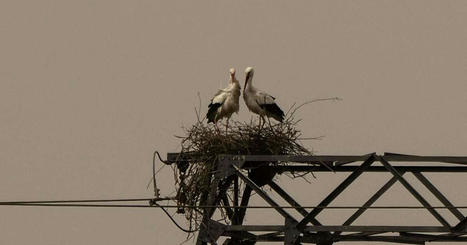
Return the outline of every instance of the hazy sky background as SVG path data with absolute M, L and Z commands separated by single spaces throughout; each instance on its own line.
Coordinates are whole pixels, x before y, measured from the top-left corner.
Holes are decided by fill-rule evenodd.
M 282 108 L 316 98 L 339 96 L 344 101 L 315 104 L 299 111 L 303 121 L 300 127 L 306 136 L 325 136 L 324 140 L 307 143 L 319 154 L 357 154 L 391 152 L 434 155 L 467 155 L 467 1 L 461 1 L 128 1 L 66 1 L 18 1 L 2 0 L 0 8 L 0 200 L 30 200 L 151 197 L 152 189 L 145 189 L 151 175 L 152 152 L 156 149 L 164 153 L 179 150 L 179 140 L 173 136 L 183 134 L 181 125 L 189 126 L 195 119 L 194 108 L 198 103 L 198 91 L 202 99 L 203 114 L 211 96 L 228 81 L 228 68 L 235 67 L 243 84 L 245 66 L 254 66 L 256 70 L 254 80 L 256 86 L 274 95 Z M 0 244 L 113 244 L 179 244 L 185 237 L 159 209 L 125 209 L 0 207 Z M 297 191 L 295 197 L 305 204 L 314 205 L 346 176 L 341 174 L 318 174 L 310 185 L 300 180 L 293 184 L 285 177 L 280 182 Z M 427 175 L 458 205 L 467 204 L 465 175 L 433 175 Z M 359 192 L 347 193 L 334 204 L 360 204 L 387 179 L 389 175 L 372 175 L 354 184 Z M 381 214 L 377 216 L 362 216 L 372 223 L 394 222 L 402 225 L 424 220 L 429 224 L 438 225 L 431 216 L 411 213 Z M 419 205 L 396 185 L 392 198 L 385 198 L 376 204 Z M 158 180 L 163 195 L 171 193 L 173 177 L 170 168 L 165 168 Z M 347 217 L 337 212 L 318 216 L 323 220 L 338 224 Z M 249 120 L 250 115 L 242 101 L 238 120 Z M 282 219 L 270 215 L 260 221 L 282 223 Z M 255 223 L 254 216 L 247 216 L 249 223 Z

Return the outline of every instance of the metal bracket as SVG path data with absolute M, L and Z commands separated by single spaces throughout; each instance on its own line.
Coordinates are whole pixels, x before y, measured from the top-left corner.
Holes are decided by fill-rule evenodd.
M 452 232 L 467 232 L 467 217 L 465 217 L 464 220 L 463 220 L 456 225 L 452 230 L 454 231 Z
M 227 226 L 223 224 L 213 220 L 209 220 L 206 226 L 203 230 L 202 228 L 199 233 L 199 239 L 204 242 L 207 242 L 212 244 L 217 245 L 217 241 L 221 235 L 225 232 Z
M 241 155 L 237 156 L 227 155 L 219 155 L 218 158 L 218 164 L 216 173 L 216 177 L 224 178 L 233 175 L 235 172 L 233 166 L 238 166 L 236 167 L 242 168 L 245 162 L 245 156 Z
M 317 232 L 316 239 L 316 244 L 319 245 L 332 245 L 333 243 L 333 239 L 332 235 L 328 232 Z
M 300 244 L 300 232 L 296 227 L 298 223 L 297 221 L 289 218 L 286 218 L 285 221 L 285 230 L 284 245 L 296 245 Z
M 252 245 L 256 244 L 256 241 L 252 240 L 238 241 L 230 239 L 228 239 L 222 244 L 225 245 Z

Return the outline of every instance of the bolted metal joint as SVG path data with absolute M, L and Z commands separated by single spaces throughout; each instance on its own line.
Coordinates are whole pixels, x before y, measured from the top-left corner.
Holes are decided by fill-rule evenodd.
M 296 225 L 297 227 L 298 222 L 292 219 L 288 218 L 286 218 L 285 221 L 285 231 L 284 244 L 287 245 L 297 245 L 301 244 L 300 241 L 300 232 L 297 228 Z
M 319 245 L 332 245 L 333 243 L 333 239 L 332 235 L 328 232 L 317 232 L 316 237 L 316 244 Z
M 241 155 L 219 155 L 218 158 L 217 162 L 217 166 L 216 177 L 223 178 L 228 177 L 234 174 L 236 170 L 232 167 L 235 166 L 241 168 L 245 162 L 245 156 Z
M 217 241 L 221 235 L 225 232 L 227 226 L 223 224 L 213 220 L 209 220 L 205 228 L 200 230 L 199 235 L 199 239 L 204 242 L 207 242 L 213 244 L 217 244 Z

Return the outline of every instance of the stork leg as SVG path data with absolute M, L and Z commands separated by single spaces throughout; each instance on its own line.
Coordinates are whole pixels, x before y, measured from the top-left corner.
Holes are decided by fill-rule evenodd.
M 219 134 L 220 134 L 220 130 L 217 125 L 217 121 L 215 121 L 214 124 L 214 126 L 216 130 L 218 133 Z
M 261 119 L 262 119 L 261 115 L 259 115 L 259 121 L 258 128 L 261 129 L 261 123 L 262 123 Z
M 267 117 L 268 123 L 271 129 L 273 129 L 272 125 L 270 121 L 270 119 L 271 118 Z
M 266 123 L 266 119 L 262 116 L 261 115 L 262 120 L 261 129 L 263 128 L 265 123 Z
M 227 118 L 226 123 L 226 132 L 225 130 L 226 134 L 227 135 L 228 128 L 229 120 L 231 118 Z

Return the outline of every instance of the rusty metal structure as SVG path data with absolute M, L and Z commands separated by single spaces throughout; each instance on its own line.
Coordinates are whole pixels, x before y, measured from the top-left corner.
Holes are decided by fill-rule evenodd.
M 196 245 L 217 244 L 220 237 L 227 237 L 223 245 L 238 245 L 255 244 L 259 242 L 281 242 L 286 245 L 307 244 L 330 245 L 345 241 L 372 241 L 408 244 L 424 244 L 428 242 L 467 242 L 467 217 L 423 174 L 427 172 L 446 173 L 467 173 L 467 157 L 449 156 L 420 156 L 385 153 L 381 155 L 373 153 L 364 155 L 318 155 L 302 156 L 280 155 L 220 155 L 212 179 L 211 189 L 204 207 L 203 218 Z M 440 223 L 436 226 L 429 226 L 422 224 L 415 226 L 370 225 L 358 226 L 352 224 L 366 211 L 388 190 L 398 181 L 421 204 L 423 209 Z M 302 206 L 287 192 L 271 178 L 264 182 L 259 181 L 251 174 L 260 167 L 268 173 L 344 172 L 348 173 L 347 177 L 316 206 L 312 208 Z M 317 215 L 329 208 L 331 203 L 356 180 L 364 173 L 373 173 L 384 172 L 391 174 L 391 178 L 382 186 L 348 218 L 342 225 L 326 225 L 325 221 L 317 219 Z M 283 217 L 283 223 L 275 225 L 243 225 L 244 220 L 252 192 L 254 192 Z M 413 174 L 420 183 L 444 205 L 441 207 L 435 207 L 409 183 L 404 175 L 409 173 Z M 188 156 L 177 153 L 167 153 L 167 163 L 180 165 L 192 164 L 194 156 Z M 291 206 L 288 207 L 281 206 L 268 193 L 260 187 L 266 184 Z M 212 217 L 216 209 L 222 209 L 228 216 L 229 222 L 216 222 Z M 443 208 L 449 211 L 458 221 L 454 223 L 449 221 L 439 212 L 438 208 Z M 233 188 L 234 194 L 233 201 L 225 195 L 227 188 Z M 298 219 L 289 213 L 287 209 L 294 209 L 302 216 Z M 461 189 L 459 195 L 465 195 L 465 191 Z M 239 181 L 245 182 L 239 186 Z

